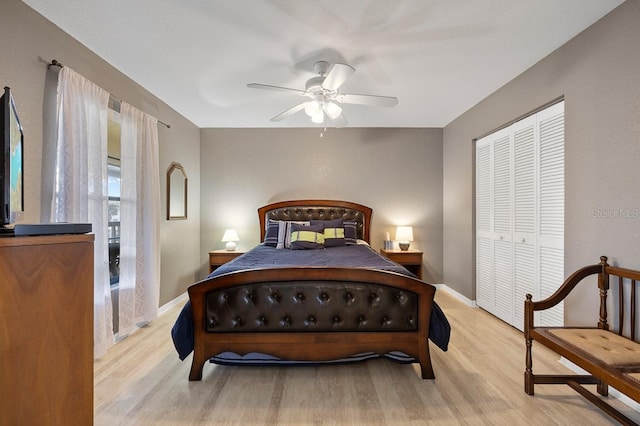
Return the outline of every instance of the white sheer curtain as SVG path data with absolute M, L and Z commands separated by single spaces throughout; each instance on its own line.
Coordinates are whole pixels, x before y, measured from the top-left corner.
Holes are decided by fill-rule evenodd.
M 94 261 L 94 357 L 100 358 L 114 342 L 108 247 L 107 134 L 109 93 L 65 66 L 59 73 L 56 109 L 55 147 L 55 165 L 43 175 L 43 193 L 51 197 L 50 219 L 54 222 L 91 222 L 95 236 Z M 148 322 L 157 317 L 159 296 L 160 260 L 159 228 L 160 224 L 160 187 L 157 119 L 123 102 L 121 108 L 121 166 L 119 332 L 121 336 L 128 334 L 137 324 Z M 49 214 L 43 212 L 42 217 L 47 219 Z
M 132 331 L 137 324 L 148 322 L 157 317 L 159 300 L 160 256 L 159 228 L 160 222 L 160 188 L 157 119 L 123 102 L 121 106 L 121 185 L 120 216 L 121 226 L 120 249 L 119 327 L 119 335 L 123 336 Z
M 109 93 L 67 67 L 59 72 L 57 103 L 57 128 L 54 177 L 45 177 L 45 186 L 49 182 L 53 185 L 51 205 L 51 221 L 56 222 L 91 222 L 95 236 L 94 256 L 94 356 L 99 359 L 113 343 L 112 310 L 110 291 L 107 233 L 108 217 L 107 172 L 107 130 Z

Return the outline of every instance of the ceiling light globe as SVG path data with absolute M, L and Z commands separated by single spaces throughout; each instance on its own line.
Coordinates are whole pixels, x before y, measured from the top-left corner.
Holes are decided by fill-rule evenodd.
M 322 110 L 320 108 L 318 111 L 314 113 L 311 117 L 312 122 L 319 124 L 323 123 L 324 119 L 324 114 Z
M 320 107 L 319 103 L 317 101 L 313 100 L 306 103 L 304 109 L 305 113 L 310 117 L 312 117 L 319 111 Z
M 335 103 L 333 102 L 328 102 L 325 106 L 325 110 L 327 114 L 330 118 L 334 120 L 340 116 L 342 112 L 342 108 Z

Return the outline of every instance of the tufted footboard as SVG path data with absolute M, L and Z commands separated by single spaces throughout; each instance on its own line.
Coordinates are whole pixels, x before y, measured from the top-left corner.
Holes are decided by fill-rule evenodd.
M 326 361 L 344 358 L 357 354 L 371 352 L 382 355 L 398 350 L 419 361 L 423 378 L 434 378 L 428 345 L 429 325 L 435 288 L 419 280 L 391 272 L 353 268 L 298 267 L 294 268 L 260 269 L 237 272 L 210 278 L 190 287 L 189 292 L 193 313 L 194 335 L 194 353 L 189 380 L 200 380 L 205 362 L 210 358 L 223 352 L 232 352 L 242 355 L 252 352 L 259 352 L 287 360 L 312 361 Z

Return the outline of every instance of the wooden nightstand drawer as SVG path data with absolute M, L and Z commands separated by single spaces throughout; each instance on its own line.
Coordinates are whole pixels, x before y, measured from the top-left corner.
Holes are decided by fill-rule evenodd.
M 403 266 L 411 272 L 415 274 L 419 279 L 422 279 L 422 262 L 423 252 L 416 250 L 400 251 L 402 250 L 390 250 L 380 249 L 381 254 L 391 260 Z
M 210 264 L 209 273 L 213 272 L 217 268 L 222 265 L 230 261 L 243 254 L 245 252 L 236 250 L 232 251 L 224 250 L 215 250 L 209 252 L 209 262 Z

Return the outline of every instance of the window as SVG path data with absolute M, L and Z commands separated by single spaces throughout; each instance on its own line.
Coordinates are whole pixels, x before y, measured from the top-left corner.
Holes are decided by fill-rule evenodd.
M 108 150 L 107 163 L 108 185 L 108 234 L 109 256 L 109 269 L 111 286 L 117 286 L 119 279 L 120 232 L 120 197 L 121 191 L 120 156 L 120 139 L 121 135 L 120 118 L 120 105 L 111 97 L 109 101 L 108 138 Z
M 107 189 L 108 197 L 108 227 L 107 231 L 109 260 L 109 270 L 113 319 L 113 332 L 117 333 L 119 329 L 119 289 L 120 267 L 120 208 L 121 186 L 121 151 L 120 147 L 121 135 L 120 112 L 120 104 L 111 99 L 109 100 L 108 121 Z
M 109 267 L 111 286 L 117 284 L 119 280 L 119 262 L 120 240 L 120 166 L 110 157 L 107 167 L 108 169 L 108 233 L 109 255 Z

